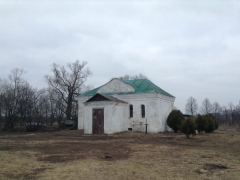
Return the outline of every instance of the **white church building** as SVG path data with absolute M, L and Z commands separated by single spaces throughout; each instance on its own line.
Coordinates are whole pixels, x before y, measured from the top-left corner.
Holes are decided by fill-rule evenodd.
M 145 132 L 146 126 L 145 124 L 148 124 L 147 131 L 151 133 L 163 132 L 167 130 L 167 118 L 170 112 L 173 110 L 175 97 L 160 88 L 147 79 L 125 80 L 114 78 L 106 84 L 92 90 L 84 93 L 78 96 L 78 105 L 79 109 L 78 116 L 78 129 L 83 129 L 85 134 L 109 134 L 127 131 L 136 131 Z

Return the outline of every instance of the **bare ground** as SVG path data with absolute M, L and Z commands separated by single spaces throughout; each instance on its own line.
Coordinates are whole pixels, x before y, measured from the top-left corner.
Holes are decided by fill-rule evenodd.
M 209 134 L 204 134 L 195 136 L 188 139 L 182 134 L 166 133 L 151 134 L 135 133 L 131 132 L 111 135 L 84 135 L 81 131 L 77 130 L 75 131 L 66 131 L 46 133 L 10 133 L 0 132 L 0 179 L 41 179 L 45 180 L 50 179 L 62 179 L 66 180 L 71 179 L 144 179 L 240 179 L 240 132 L 234 131 L 219 131 Z

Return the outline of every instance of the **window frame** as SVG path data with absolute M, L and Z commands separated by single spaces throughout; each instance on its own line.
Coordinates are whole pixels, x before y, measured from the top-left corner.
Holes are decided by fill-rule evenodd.
M 141 110 L 141 117 L 144 118 L 146 117 L 145 106 L 144 104 L 141 104 L 140 108 Z
M 133 118 L 133 105 L 131 103 L 129 106 L 129 117 L 132 118 Z

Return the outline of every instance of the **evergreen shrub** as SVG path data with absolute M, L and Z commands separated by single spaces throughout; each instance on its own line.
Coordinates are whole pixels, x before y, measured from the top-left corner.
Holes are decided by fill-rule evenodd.
M 191 134 L 194 135 L 196 134 L 196 129 L 197 129 L 195 121 L 193 118 L 188 118 L 184 120 L 181 125 L 180 131 L 184 133 L 185 134 L 188 139 Z
M 201 133 L 204 131 L 207 133 L 210 133 L 217 129 L 218 129 L 218 122 L 214 115 L 208 114 L 206 115 L 198 115 L 197 119 L 196 120 L 196 124 L 198 132 Z
M 181 124 L 184 119 L 184 117 L 180 110 L 175 110 L 171 111 L 167 119 L 167 125 L 174 130 L 175 133 L 177 133 L 181 126 Z

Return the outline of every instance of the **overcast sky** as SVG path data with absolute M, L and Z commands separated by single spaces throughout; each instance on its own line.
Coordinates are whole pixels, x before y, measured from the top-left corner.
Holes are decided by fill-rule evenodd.
M 22 68 L 28 73 L 23 76 L 33 87 L 42 88 L 47 86 L 44 76 L 51 73 L 51 63 L 57 63 L 63 65 L 76 60 L 87 61 L 87 65 L 93 73 L 87 82 L 95 87 L 105 84 L 113 77 L 118 77 L 127 74 L 134 75 L 142 72 L 155 84 L 176 97 L 175 106 L 184 113 L 187 99 L 191 96 L 195 97 L 200 107 L 204 98 L 209 98 L 211 103 L 216 102 L 226 106 L 231 102 L 237 105 L 240 99 L 240 1 L 205 1 L 94 1 L 0 1 L 0 78 L 5 78 L 10 74 L 10 70 L 14 68 Z

